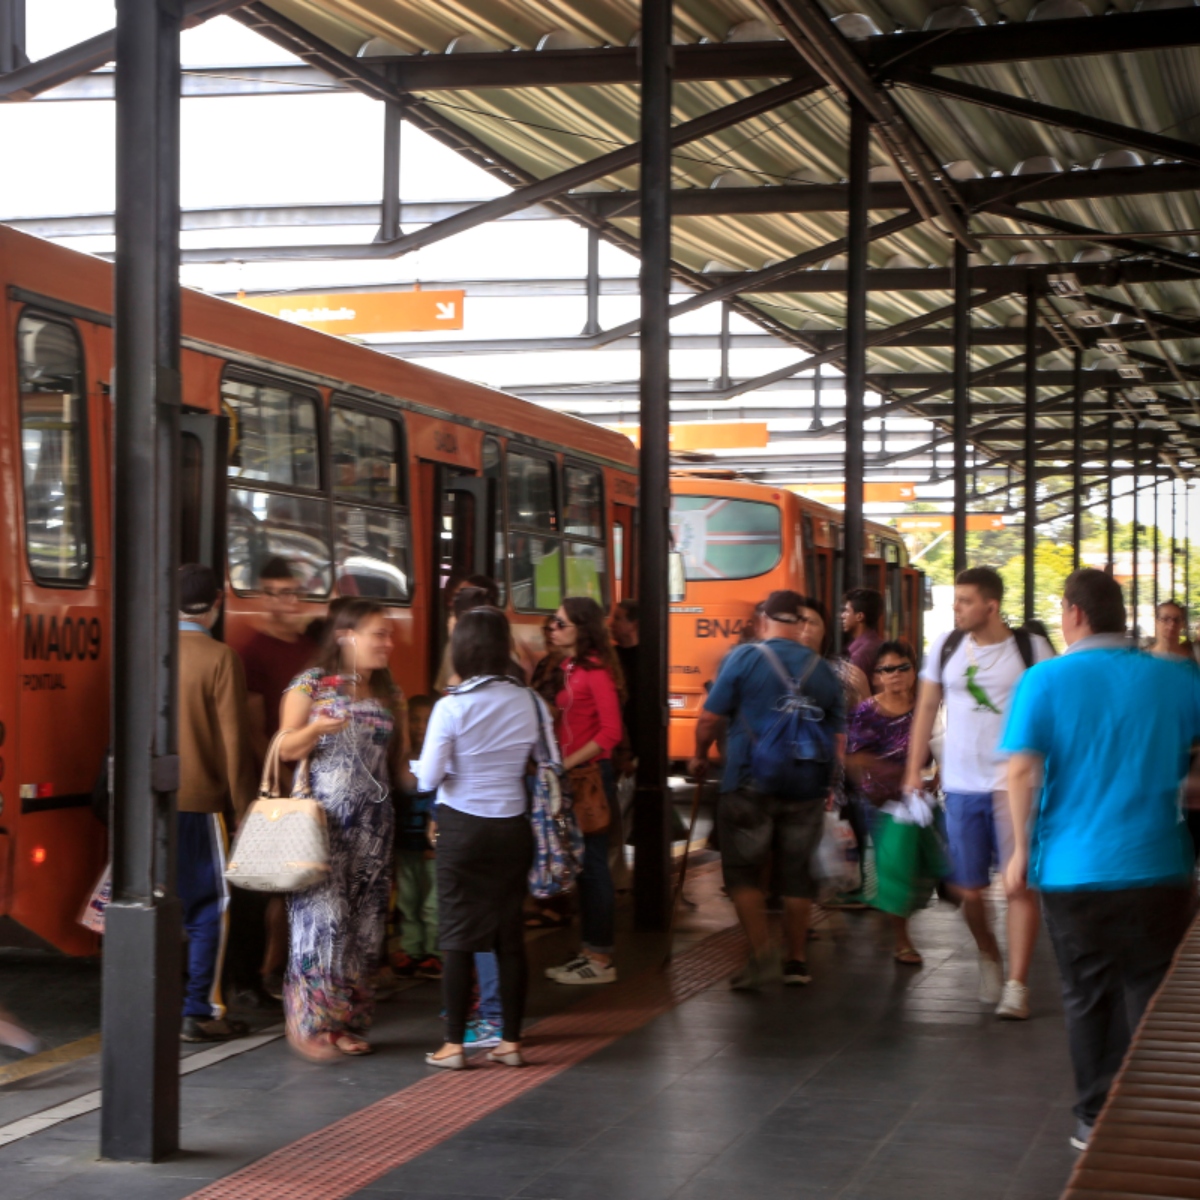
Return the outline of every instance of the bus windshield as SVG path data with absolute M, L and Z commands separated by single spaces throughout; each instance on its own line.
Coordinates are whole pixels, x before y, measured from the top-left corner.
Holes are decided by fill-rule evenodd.
M 670 524 L 675 549 L 682 554 L 688 581 L 746 579 L 764 574 L 776 567 L 781 555 L 781 510 L 773 504 L 712 496 L 673 495 Z

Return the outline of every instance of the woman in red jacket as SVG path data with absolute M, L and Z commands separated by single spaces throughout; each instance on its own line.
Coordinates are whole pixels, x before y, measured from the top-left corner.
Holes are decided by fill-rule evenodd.
M 606 803 L 609 815 L 616 810 L 615 780 L 610 756 L 622 737 L 621 705 L 625 686 L 602 608 L 589 597 L 568 597 L 552 620 L 552 642 L 562 654 L 563 685 L 556 698 L 558 736 L 565 768 L 571 770 L 577 811 L 584 833 L 584 861 L 579 883 L 582 947 L 580 953 L 562 966 L 547 969 L 547 977 L 561 984 L 589 985 L 614 982 L 618 976 L 612 960 L 614 938 L 615 894 L 608 862 L 608 821 L 591 829 L 585 815 Z M 583 770 L 586 763 L 599 766 L 599 781 L 594 770 Z

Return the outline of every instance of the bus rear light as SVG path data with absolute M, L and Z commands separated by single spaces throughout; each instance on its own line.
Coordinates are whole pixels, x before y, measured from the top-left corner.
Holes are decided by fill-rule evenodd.
M 40 846 L 35 846 L 31 852 L 30 858 L 34 866 L 39 866 L 45 863 L 47 855 L 45 847 Z
M 669 709 L 673 710 L 686 708 L 686 697 L 683 695 L 670 695 L 668 701 Z

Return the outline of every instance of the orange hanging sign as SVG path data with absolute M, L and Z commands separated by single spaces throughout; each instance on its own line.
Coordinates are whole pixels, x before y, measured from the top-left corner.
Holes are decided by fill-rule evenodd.
M 670 449 L 677 452 L 693 452 L 723 449 L 765 448 L 768 444 L 767 424 L 763 422 L 745 421 L 722 422 L 671 423 L 670 428 Z M 620 425 L 615 427 L 616 431 L 624 434 L 640 447 L 640 427 L 636 425 Z
M 865 482 L 863 490 L 863 499 L 865 503 L 881 503 L 910 502 L 916 500 L 915 483 L 883 481 L 881 482 Z M 794 486 L 791 490 L 810 499 L 826 504 L 839 505 L 845 504 L 845 484 L 835 483 L 815 483 Z
M 953 516 L 949 514 L 928 513 L 902 516 L 891 519 L 897 531 L 908 533 L 929 532 L 952 532 L 954 524 Z M 967 531 L 972 532 L 986 532 L 1005 529 L 1002 515 L 991 513 L 967 513 Z
M 319 331 L 339 335 L 377 334 L 407 332 L 462 330 L 465 292 L 460 290 L 425 291 L 412 290 L 391 292 L 294 294 L 240 298 L 239 302 L 246 306 Z

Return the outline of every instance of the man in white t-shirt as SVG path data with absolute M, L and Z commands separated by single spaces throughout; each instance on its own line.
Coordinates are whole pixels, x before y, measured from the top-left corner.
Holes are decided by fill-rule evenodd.
M 1010 962 L 1007 983 L 984 897 L 994 864 L 1002 870 L 1013 852 L 1013 833 L 1007 793 L 1007 760 L 998 749 L 1017 680 L 1030 665 L 1054 655 L 1049 643 L 1042 637 L 1010 629 L 999 616 L 1004 584 L 996 571 L 985 566 L 962 571 L 955 580 L 955 631 L 937 639 L 925 660 L 911 732 L 905 787 L 914 790 L 922 787 L 922 768 L 929 758 L 930 736 L 940 705 L 946 701 L 945 734 L 940 771 L 946 802 L 946 822 L 951 864 L 950 885 L 961 900 L 964 916 L 980 952 L 980 1000 L 997 1006 L 997 1016 L 1024 1020 L 1029 1016 L 1027 978 L 1039 921 L 1037 899 L 1031 892 L 1009 900 L 1007 925 Z

